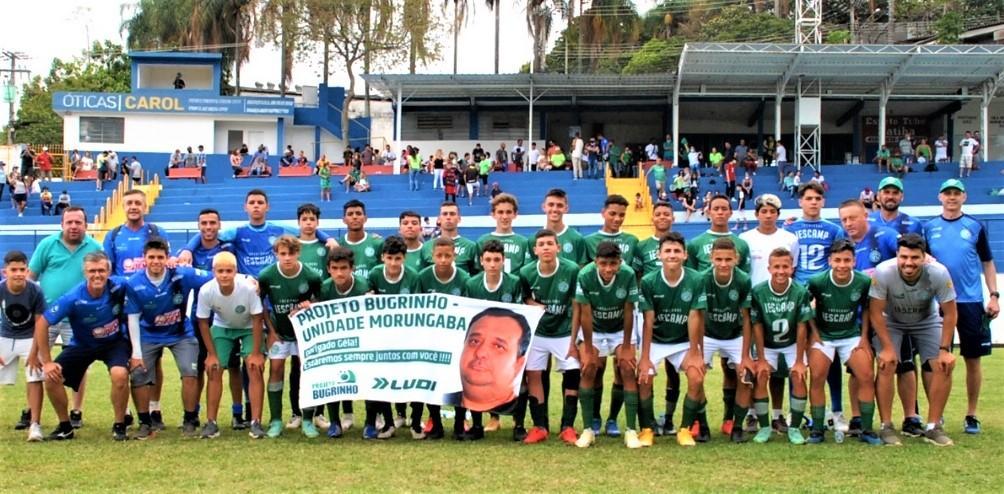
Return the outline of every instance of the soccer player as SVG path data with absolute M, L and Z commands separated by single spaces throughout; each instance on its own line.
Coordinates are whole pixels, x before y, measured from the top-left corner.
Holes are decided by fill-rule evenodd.
M 42 441 L 44 438 L 40 424 L 44 377 L 42 373 L 26 364 L 30 362 L 36 363 L 38 358 L 31 355 L 35 327 L 44 316 L 45 308 L 45 299 L 41 288 L 37 283 L 28 280 L 28 258 L 22 251 L 13 250 L 5 253 L 3 273 L 5 279 L 0 281 L 0 366 L 0 385 L 12 385 L 16 384 L 19 361 L 24 360 L 25 370 L 27 408 L 22 410 L 22 415 L 27 413 L 29 417 L 28 442 Z
M 554 188 L 547 191 L 542 204 L 542 209 L 546 217 L 546 224 L 544 229 L 554 232 L 557 236 L 559 247 L 558 256 L 570 260 L 578 265 L 585 264 L 585 246 L 583 237 L 576 229 L 568 227 L 564 222 L 564 216 L 568 211 L 569 207 L 567 193 L 562 189 Z
M 728 222 L 732 215 L 732 208 L 730 198 L 724 195 L 714 195 L 710 201 L 709 212 L 708 216 L 711 223 L 711 228 L 693 239 L 687 243 L 687 266 L 699 272 L 705 271 L 712 265 L 711 260 L 712 246 L 717 238 L 730 238 L 735 245 L 738 257 L 738 267 L 744 271 L 749 271 L 750 257 L 750 252 L 748 244 L 729 229 Z
M 266 435 L 271 438 L 279 437 L 283 428 L 282 417 L 282 396 L 286 359 L 298 354 L 297 343 L 289 316 L 292 311 L 308 307 L 311 300 L 319 294 L 321 283 L 320 275 L 304 266 L 298 259 L 300 248 L 299 240 L 290 235 L 284 235 L 275 241 L 274 254 L 278 262 L 262 270 L 258 277 L 260 297 L 270 303 L 264 305 L 268 330 L 267 341 L 269 364 L 269 380 L 267 386 L 267 395 L 271 420 Z M 317 432 L 312 421 L 302 421 L 303 433 L 309 437 Z M 341 432 L 333 420 L 327 434 L 332 438 L 332 431 Z
M 143 364 L 138 327 L 130 330 L 128 338 L 122 330 L 121 317 L 125 296 L 125 284 L 109 278 L 111 266 L 107 256 L 101 252 L 91 252 L 84 257 L 83 270 L 86 281 L 70 289 L 46 310 L 44 319 L 36 323 L 34 341 L 45 378 L 46 392 L 60 422 L 57 428 L 48 436 L 48 440 L 65 440 L 74 438 L 74 430 L 70 422 L 65 386 L 77 390 L 90 364 L 98 359 L 107 365 L 111 381 L 111 398 L 114 419 L 113 438 L 120 441 L 130 439 L 126 433 L 125 416 L 128 400 L 129 367 L 142 368 Z M 73 338 L 54 361 L 51 357 L 48 334 L 49 326 L 68 318 L 73 334 Z
M 792 426 L 787 428 L 788 440 L 793 444 L 804 444 L 805 440 L 798 427 L 804 414 L 806 398 L 806 364 L 807 322 L 813 317 L 809 294 L 803 286 L 792 279 L 794 269 L 792 253 L 779 247 L 770 255 L 769 268 L 771 279 L 753 287 L 752 296 L 751 316 L 758 348 L 763 348 L 763 359 L 770 369 L 761 369 L 754 392 L 754 402 L 760 427 L 753 440 L 758 443 L 764 443 L 768 441 L 772 432 L 767 416 L 767 372 L 774 373 L 781 369 L 781 359 L 787 365 L 792 386 L 790 409 L 792 417 Z
M 498 240 L 490 239 L 481 244 L 480 252 L 482 272 L 468 279 L 465 289 L 466 296 L 476 299 L 507 303 L 520 303 L 523 299 L 522 286 L 518 275 L 504 272 L 505 257 L 504 244 Z M 481 412 L 472 412 L 472 425 L 469 431 L 463 431 L 463 420 L 456 420 L 454 428 L 454 438 L 458 440 L 479 440 L 484 438 L 484 431 Z M 546 410 L 543 415 L 535 416 L 534 409 L 535 403 L 530 401 L 531 413 L 538 436 L 543 432 L 545 440 L 547 435 Z M 540 400 L 536 403 L 539 408 L 544 408 L 544 400 Z M 544 418 L 543 424 L 538 424 L 538 418 Z M 524 429 L 519 435 L 527 434 Z M 537 431 L 537 426 L 541 426 L 541 430 Z M 514 435 L 518 434 L 514 427 Z
M 166 233 L 160 228 L 153 224 L 144 222 L 147 211 L 146 195 L 142 190 L 132 189 L 124 193 L 122 198 L 125 215 L 125 223 L 112 229 L 104 239 L 103 248 L 112 263 L 112 275 L 119 276 L 131 275 L 144 269 L 144 250 L 146 242 L 151 238 L 167 239 Z
M 496 223 L 496 227 L 493 232 L 482 235 L 477 242 L 479 249 L 483 247 L 488 240 L 496 240 L 503 244 L 505 251 L 505 262 L 503 268 L 505 273 L 514 273 L 519 272 L 520 268 L 530 260 L 530 248 L 528 240 L 523 236 L 513 232 L 512 224 L 518 214 L 518 202 L 514 196 L 503 192 L 491 199 L 491 214 Z
M 399 216 L 399 233 L 400 237 L 404 242 L 407 248 L 405 260 L 407 266 L 416 271 L 416 272 L 422 268 L 422 229 L 421 216 L 415 211 L 410 210 L 402 212 Z
M 440 205 L 438 221 L 441 232 L 440 237 L 453 240 L 455 251 L 455 262 L 460 269 L 469 274 L 478 272 L 478 246 L 472 241 L 461 236 L 458 231 L 458 227 L 461 221 L 459 206 L 452 202 L 445 202 Z M 422 263 L 421 267 L 424 269 L 434 264 L 434 242 L 430 241 L 424 243 L 421 251 Z
M 579 268 L 574 261 L 560 257 L 558 236 L 553 230 L 543 229 L 536 233 L 534 243 L 534 255 L 537 259 L 520 269 L 520 279 L 523 285 L 521 290 L 525 304 L 541 306 L 545 311 L 537 326 L 534 345 L 530 348 L 526 366 L 527 383 L 530 397 L 531 415 L 535 423 L 535 430 L 528 434 L 524 442 L 531 443 L 543 441 L 549 432 L 549 421 L 547 417 L 547 398 L 543 376 L 549 366 L 549 361 L 552 355 L 557 359 L 557 368 L 562 374 L 562 388 L 563 392 L 560 439 L 567 444 L 573 444 L 577 439 L 574 424 L 578 403 L 578 391 L 580 383 L 579 363 L 575 355 L 575 342 L 572 336 L 574 295 Z M 538 423 L 545 424 L 543 434 L 536 430 Z
M 222 364 L 221 357 L 229 359 L 233 348 L 238 346 L 247 366 L 251 418 L 249 436 L 257 440 L 266 436 L 260 421 L 261 417 L 264 387 L 263 380 L 264 357 L 262 352 L 263 330 L 263 308 L 255 287 L 242 276 L 237 274 L 236 259 L 232 253 L 222 252 L 213 257 L 212 266 L 214 278 L 199 289 L 196 313 L 200 332 L 207 348 L 206 367 L 209 379 L 207 394 L 207 422 L 201 434 L 202 438 L 214 438 L 219 436 L 219 428 L 216 422 L 222 390 Z
M 461 296 L 465 295 L 466 285 L 469 278 L 468 274 L 455 264 L 456 255 L 454 242 L 450 237 L 441 236 L 432 242 L 433 265 L 425 268 L 420 272 L 416 288 L 416 293 L 437 293 Z M 429 432 L 425 433 L 421 427 L 422 403 L 412 403 L 411 418 L 412 438 L 417 439 L 442 439 L 444 435 L 440 405 L 428 405 L 432 426 Z M 463 424 L 467 410 L 461 407 L 456 407 L 456 420 Z
M 768 271 L 769 255 L 776 248 L 782 247 L 797 256 L 800 249 L 797 237 L 789 231 L 778 228 L 777 222 L 781 209 L 781 200 L 775 194 L 761 194 L 755 201 L 755 215 L 758 221 L 757 227 L 742 233 L 738 236 L 747 243 L 750 251 L 750 267 L 749 274 L 753 285 L 769 280 L 770 276 Z
M 925 440 L 941 447 L 953 444 L 939 423 L 951 391 L 955 357 L 951 350 L 958 314 L 956 295 L 948 268 L 936 262 L 925 263 L 926 241 L 918 234 L 907 234 L 899 238 L 896 259 L 883 262 L 876 268 L 869 293 L 869 320 L 874 333 L 873 346 L 880 348 L 876 389 L 881 425 L 879 436 L 885 444 L 897 445 L 902 444 L 891 422 L 892 386 L 898 352 L 903 338 L 909 335 L 922 359 L 931 369 L 927 419 L 924 435 Z M 880 341 L 885 334 L 887 341 Z
M 370 268 L 378 264 L 379 256 L 382 250 L 382 237 L 378 234 L 367 232 L 365 226 L 367 219 L 365 204 L 358 200 L 353 199 L 346 202 L 343 206 L 343 222 L 348 230 L 339 243 L 353 252 L 355 261 L 354 274 L 364 279 L 368 276 Z M 345 412 L 351 415 L 351 410 Z
M 641 354 L 637 379 L 641 388 L 642 417 L 648 427 L 652 421 L 652 376 L 656 375 L 659 361 L 668 360 L 675 370 L 684 372 L 689 386 L 684 401 L 682 425 L 677 432 L 677 441 L 682 446 L 696 446 L 690 427 L 692 423 L 699 423 L 699 429 L 708 430 L 705 413 L 706 399 L 703 388 L 705 369 L 704 357 L 701 350 L 703 337 L 703 312 L 706 308 L 705 281 L 701 274 L 685 266 L 687 250 L 683 236 L 677 232 L 671 232 L 661 238 L 660 253 L 664 268 L 644 275 L 641 284 L 640 307 L 644 314 L 644 323 Z M 652 431 L 646 427 L 642 445 L 652 445 Z
M 209 273 L 189 267 L 167 268 L 169 248 L 166 241 L 152 237 L 144 246 L 144 270 L 129 277 L 125 283 L 126 295 L 124 308 L 130 335 L 139 330 L 141 355 L 143 366 L 131 372 L 133 398 L 141 426 L 135 438 L 142 440 L 148 439 L 155 431 L 150 412 L 150 402 L 153 398 L 153 387 L 156 381 L 155 368 L 165 349 L 170 349 L 182 380 L 182 400 L 184 408 L 183 434 L 189 438 L 197 434 L 199 393 L 197 382 L 198 343 L 191 328 L 183 323 L 189 292 L 193 290 L 198 292 L 202 285 L 212 279 Z
M 704 324 L 703 354 L 706 365 L 711 369 L 713 353 L 718 352 L 723 362 L 723 371 L 727 369 L 723 383 L 723 396 L 725 419 L 721 430 L 728 434 L 733 442 L 740 443 L 746 440 L 741 423 L 752 403 L 752 387 L 748 385 L 739 386 L 737 372 L 745 376 L 755 374 L 755 366 L 750 357 L 750 348 L 752 341 L 752 330 L 750 318 L 751 292 L 752 286 L 749 275 L 737 267 L 738 257 L 735 244 L 731 238 L 721 236 L 713 242 L 710 256 L 712 267 L 703 273 L 706 308 Z M 698 437 L 706 436 L 699 432 Z
M 627 429 L 624 434 L 625 445 L 630 448 L 637 448 L 650 441 L 654 435 L 652 424 L 644 423 L 646 442 L 640 441 L 636 421 L 638 416 L 639 398 L 635 368 L 635 348 L 632 342 L 634 334 L 634 307 L 639 298 L 638 286 L 634 271 L 621 259 L 621 251 L 617 244 L 611 241 L 599 242 L 596 248 L 594 261 L 582 268 L 577 277 L 575 302 L 579 307 L 579 321 L 582 331 L 582 340 L 577 349 L 577 356 L 582 368 L 579 396 L 584 422 L 584 430 L 575 444 L 580 447 L 589 447 L 595 440 L 594 397 L 599 394 L 596 390 L 602 388 L 602 377 L 608 356 L 616 356 L 616 371 L 627 410 Z M 610 422 L 615 420 L 612 415 L 607 424 L 608 435 L 611 429 Z
M 999 313 L 999 296 L 996 271 L 986 229 L 980 221 L 964 213 L 962 208 L 967 198 L 965 185 L 957 179 L 949 179 L 940 186 L 939 200 L 942 205 L 942 214 L 924 224 L 924 235 L 933 256 L 949 270 L 956 293 L 956 303 L 958 310 L 958 332 L 960 344 L 960 353 L 966 365 L 967 412 L 964 421 L 965 433 L 976 434 L 981 433 L 981 424 L 976 415 L 982 381 L 981 357 L 990 355 L 991 349 L 990 330 L 983 330 L 983 320 L 996 318 Z M 990 296 L 985 307 L 982 292 L 983 282 L 987 287 Z M 984 281 L 979 280 L 982 272 Z
M 855 248 L 855 262 L 854 269 L 870 274 L 878 264 L 896 256 L 896 240 L 899 235 L 896 231 L 886 227 L 870 223 L 863 203 L 856 199 L 850 199 L 841 203 L 838 209 L 841 223 L 844 229 L 845 237 L 851 239 Z
M 301 245 L 299 260 L 303 265 L 316 272 L 324 279 L 328 277 L 327 262 L 328 249 L 326 245 L 320 242 L 317 235 L 321 212 L 318 206 L 311 203 L 307 203 L 299 206 L 296 211 L 299 234 L 298 239 Z
M 853 377 L 860 385 L 851 385 L 850 390 L 856 391 L 861 423 L 860 441 L 873 445 L 881 445 L 882 441 L 872 430 L 874 412 L 873 359 L 868 338 L 870 326 L 868 316 L 868 292 L 871 281 L 868 275 L 855 268 L 855 244 L 846 238 L 834 242 L 829 255 L 830 269 L 810 279 L 807 288 L 815 303 L 815 318 L 810 322 L 811 332 L 809 350 L 809 364 L 811 377 L 810 398 L 813 426 L 808 439 L 809 444 L 823 443 L 825 436 L 825 402 L 824 385 L 831 366 L 834 361 L 850 367 Z

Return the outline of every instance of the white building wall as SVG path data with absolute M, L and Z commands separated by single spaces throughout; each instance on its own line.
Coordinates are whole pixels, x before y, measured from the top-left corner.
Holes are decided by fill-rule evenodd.
M 271 153 L 275 153 L 277 142 L 277 134 L 275 121 L 229 120 L 216 120 L 214 130 L 215 144 L 212 149 L 214 153 L 220 154 L 229 153 L 227 136 L 229 130 L 239 130 L 243 132 L 243 143 L 247 144 L 248 148 L 253 152 L 259 144 L 265 144 L 269 149 Z
M 999 99 L 991 102 L 989 110 L 989 122 L 988 135 L 982 135 L 982 145 L 989 145 L 990 160 L 999 160 L 1004 158 L 1004 102 Z M 952 147 L 950 153 L 953 159 L 957 159 L 959 142 L 963 139 L 966 130 L 975 131 L 981 131 L 981 103 L 975 100 L 964 105 L 962 109 L 954 115 L 954 136 L 951 143 Z
M 194 147 L 201 144 L 207 149 L 215 149 L 214 119 L 210 116 L 154 114 L 105 114 L 72 114 L 64 117 L 64 149 L 128 151 L 141 152 L 169 152 L 176 148 Z M 80 116 L 111 117 L 124 118 L 124 143 L 111 143 L 80 142 Z

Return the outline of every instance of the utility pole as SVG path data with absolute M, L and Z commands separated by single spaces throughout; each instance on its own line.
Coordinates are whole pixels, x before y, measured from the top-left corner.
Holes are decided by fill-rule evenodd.
M 7 139 L 7 144 L 11 146 L 14 142 L 15 105 L 16 99 L 16 76 L 19 72 L 30 76 L 30 71 L 25 69 L 17 69 L 17 60 L 25 60 L 29 57 L 23 53 L 3 49 L 0 53 L 5 60 L 9 60 L 10 64 L 9 68 L 0 68 L 0 73 L 5 73 L 7 77 L 7 81 L 9 89 L 5 87 L 5 98 L 8 99 L 9 107 L 9 113 Z

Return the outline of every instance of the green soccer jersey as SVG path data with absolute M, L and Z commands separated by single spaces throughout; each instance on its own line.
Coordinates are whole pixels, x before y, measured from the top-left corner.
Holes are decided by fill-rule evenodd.
M 518 273 L 521 267 L 530 261 L 530 247 L 527 238 L 521 235 L 515 233 L 503 234 L 493 232 L 481 236 L 477 242 L 479 250 L 489 240 L 497 240 L 503 244 L 505 260 L 504 259 L 504 273 Z
M 371 269 L 368 278 L 368 286 L 377 294 L 407 294 L 416 293 L 416 287 L 418 279 L 418 272 L 407 265 L 403 266 L 403 271 L 399 278 L 395 281 L 388 280 L 384 271 L 385 265 L 379 265 Z
M 329 278 L 322 283 L 318 300 L 324 301 L 352 297 L 366 294 L 371 290 L 366 278 L 354 274 L 352 284 L 347 291 L 343 292 L 337 288 L 333 279 Z
M 821 339 L 827 341 L 860 336 L 859 316 L 863 315 L 867 316 L 869 293 L 871 280 L 869 276 L 859 271 L 853 271 L 852 278 L 846 285 L 838 285 L 831 276 L 832 271 L 828 270 L 809 279 L 807 286 L 809 293 L 815 301 L 815 322 Z
M 559 247 L 559 257 L 575 262 L 578 266 L 586 263 L 585 254 L 585 246 L 584 237 L 576 229 L 565 226 L 565 229 L 557 235 Z
M 295 334 L 288 316 L 291 310 L 299 303 L 313 299 L 320 293 L 321 285 L 320 275 L 300 264 L 300 268 L 294 276 L 288 277 L 280 272 L 277 263 L 264 268 L 259 274 L 258 281 L 259 290 L 262 298 L 267 298 L 271 305 L 268 311 L 278 337 L 285 341 L 295 341 Z
M 558 265 L 555 271 L 549 275 L 543 275 L 539 269 L 539 261 L 532 262 L 524 266 L 520 271 L 520 278 L 523 284 L 522 293 L 525 298 L 529 298 L 545 306 L 545 313 L 540 320 L 537 327 L 536 334 L 547 337 L 563 337 L 571 335 L 572 304 L 577 282 L 579 267 L 575 262 L 558 257 Z
M 662 262 L 659 256 L 659 238 L 654 235 L 639 242 L 635 250 L 634 262 L 632 267 L 638 273 L 644 275 L 662 269 Z
M 364 279 L 368 276 L 370 269 L 380 263 L 380 257 L 382 252 L 383 240 L 380 235 L 366 232 L 360 241 L 353 243 L 348 240 L 347 235 L 343 235 L 340 241 L 340 245 L 354 252 L 354 274 Z
M 699 271 L 703 271 L 711 267 L 711 252 L 714 241 L 721 237 L 728 237 L 734 242 L 738 257 L 737 267 L 745 272 L 749 273 L 750 267 L 750 251 L 747 242 L 736 235 L 731 233 L 717 233 L 709 230 L 687 242 L 687 259 L 686 266 Z
M 594 333 L 612 333 L 623 332 L 625 327 L 625 317 L 633 317 L 633 314 L 624 314 L 624 307 L 627 302 L 637 303 L 639 299 L 639 293 L 636 276 L 631 268 L 622 262 L 619 270 L 609 284 L 604 284 L 601 279 L 595 263 L 590 263 L 583 267 L 578 274 L 577 287 L 575 293 L 575 301 L 580 304 L 588 304 L 591 310 Z
M 405 261 L 405 265 L 418 273 L 423 268 L 422 261 L 422 255 L 424 244 L 413 250 L 409 248 L 406 252 Z
M 595 258 L 597 246 L 604 241 L 611 241 L 615 243 L 620 247 L 622 258 L 627 266 L 633 266 L 636 253 L 636 249 L 639 241 L 634 235 L 623 231 L 613 234 L 607 233 L 601 230 L 587 236 L 584 239 L 586 249 L 585 262 L 592 262 Z
M 466 296 L 475 299 L 507 303 L 522 303 L 523 299 L 522 288 L 519 277 L 513 274 L 501 273 L 502 277 L 501 282 L 494 290 L 490 290 L 486 285 L 486 276 L 483 272 L 469 278 L 466 284 Z
M 689 341 L 689 318 L 691 310 L 706 310 L 706 297 L 704 291 L 704 280 L 700 272 L 684 267 L 682 277 L 673 285 L 666 279 L 664 270 L 655 271 L 643 276 L 641 283 L 640 310 L 644 312 L 652 311 L 654 315 L 652 341 L 661 344 L 683 343 Z
M 477 273 L 480 269 L 479 253 L 478 246 L 472 241 L 460 236 L 453 238 L 455 254 L 455 265 L 461 269 L 468 273 Z M 420 272 L 424 269 L 434 264 L 433 260 L 434 242 L 430 240 L 424 243 L 421 252 L 421 269 L 417 270 Z
M 429 266 L 421 271 L 419 275 L 416 290 L 417 293 L 436 293 L 462 296 L 466 295 L 466 284 L 469 278 L 468 274 L 462 269 L 455 267 L 453 275 L 448 280 L 439 280 L 434 271 L 436 266 Z
M 738 268 L 734 268 L 728 283 L 720 284 L 714 276 L 713 267 L 708 270 L 702 273 L 705 279 L 706 311 L 704 320 L 705 324 L 705 333 L 707 337 L 723 340 L 733 339 L 742 336 L 742 320 L 741 309 L 749 309 L 751 305 L 751 292 L 752 288 L 750 276 Z
M 322 279 L 326 279 L 330 276 L 327 271 L 327 259 L 328 251 L 326 245 L 322 243 L 319 240 L 315 239 L 311 241 L 306 241 L 300 240 L 301 248 L 298 260 L 305 266 L 319 274 Z
M 794 345 L 797 338 L 797 324 L 809 321 L 813 316 L 809 293 L 804 287 L 793 280 L 789 280 L 789 287 L 782 293 L 775 293 L 767 280 L 755 286 L 752 291 L 751 319 L 754 324 L 759 323 L 764 327 L 764 348 L 779 349 Z

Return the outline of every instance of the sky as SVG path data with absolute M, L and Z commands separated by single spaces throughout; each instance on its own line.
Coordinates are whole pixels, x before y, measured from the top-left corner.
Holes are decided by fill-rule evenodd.
M 8 21 L 0 31 L 0 49 L 21 52 L 29 57 L 18 66 L 30 70 L 33 75 L 47 75 L 53 58 L 71 58 L 79 55 L 92 41 L 109 40 L 124 45 L 127 33 L 119 31 L 123 21 L 131 17 L 137 1 L 109 0 L 33 0 L 25 2 L 10 2 L 4 5 Z M 458 62 L 458 73 L 489 74 L 494 71 L 494 17 L 483 1 L 470 0 L 474 9 L 460 35 Z M 532 58 L 532 46 L 525 22 L 525 1 L 502 1 L 500 73 L 513 73 Z M 256 82 L 279 82 L 279 52 L 270 46 L 252 46 L 250 63 L 242 67 L 241 84 L 249 86 Z M 297 61 L 293 73 L 293 85 L 317 85 L 321 78 L 320 57 L 315 63 Z M 452 73 L 452 38 L 444 28 L 441 60 L 426 67 L 419 67 L 418 73 Z M 348 80 L 343 71 L 334 70 L 330 77 L 332 84 L 346 84 Z M 656 0 L 635 0 L 636 4 L 642 13 L 655 5 Z M 552 46 L 565 22 L 556 18 L 550 42 Z M 451 14 L 443 13 L 438 7 L 443 2 L 435 2 L 437 14 L 448 24 Z M 406 64 L 385 71 L 389 73 L 407 72 Z M 25 22 L 11 22 L 10 18 L 29 20 Z M 18 86 L 25 82 L 19 74 Z M 45 13 L 40 20 L 39 13 Z

